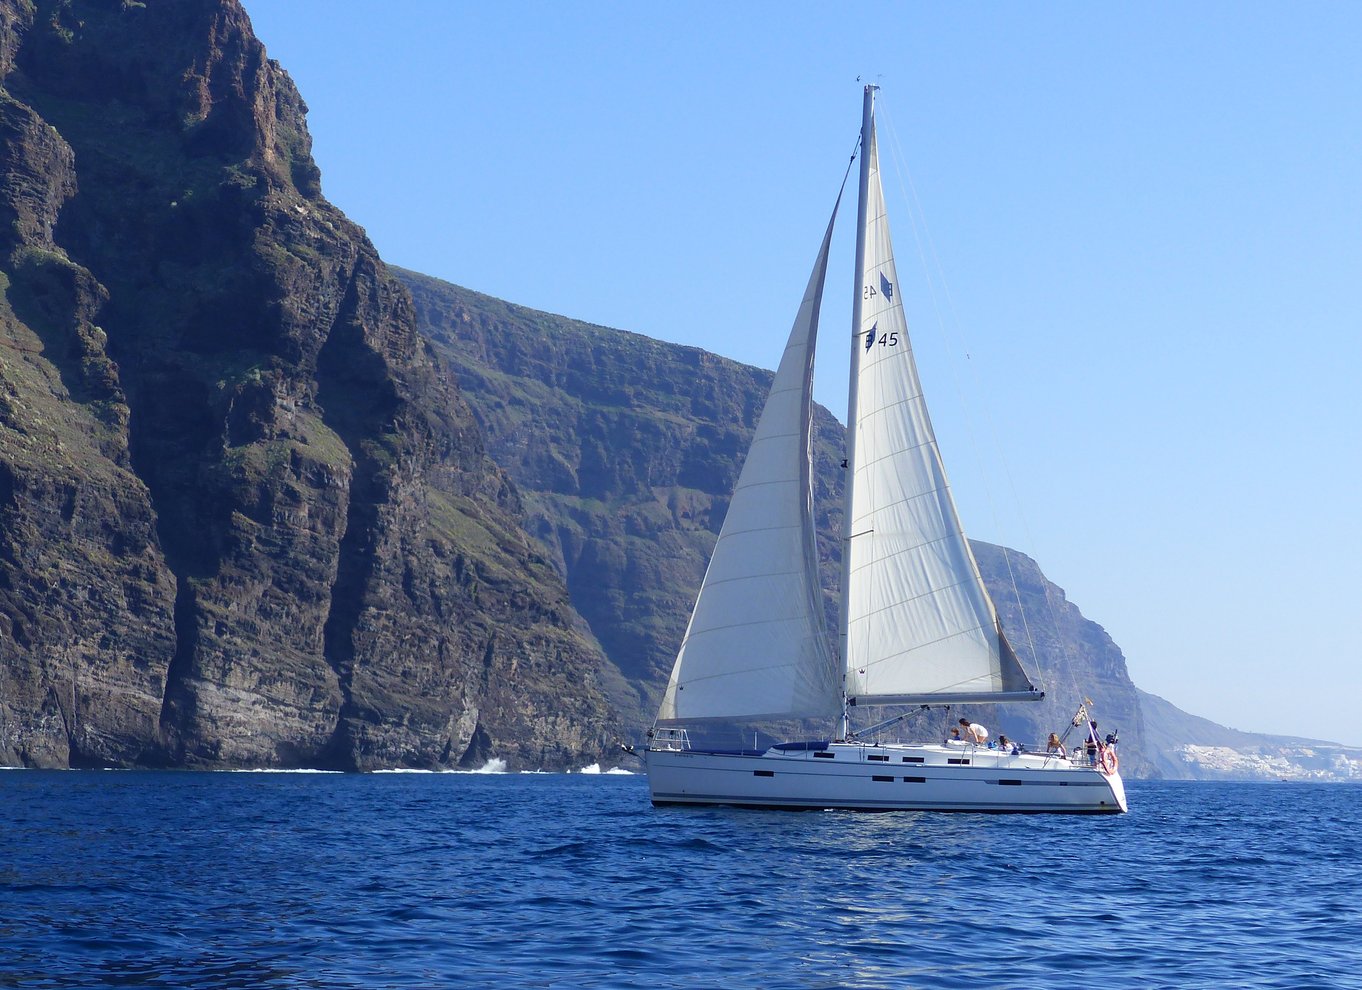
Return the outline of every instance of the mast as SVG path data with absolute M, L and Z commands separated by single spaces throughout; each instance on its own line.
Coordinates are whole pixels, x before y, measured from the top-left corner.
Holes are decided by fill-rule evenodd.
M 844 668 L 844 725 L 852 704 L 891 705 L 1036 700 L 1040 698 L 1006 639 L 959 519 L 931 422 L 912 351 L 884 202 L 873 114 L 875 85 L 866 86 L 863 116 L 848 421 L 849 474 L 845 488 L 842 637 Z
M 870 149 L 874 141 L 873 128 L 874 95 L 879 86 L 868 84 L 864 87 L 855 249 L 854 280 L 850 343 L 851 350 L 849 370 L 848 409 L 846 428 L 846 471 L 844 481 L 844 509 L 840 603 L 839 651 L 844 669 L 848 661 L 850 563 L 850 544 L 853 534 L 853 490 L 855 474 L 855 448 L 857 420 L 862 304 L 866 247 L 867 201 L 870 167 Z M 849 729 L 849 720 L 844 687 L 841 737 L 846 739 Z

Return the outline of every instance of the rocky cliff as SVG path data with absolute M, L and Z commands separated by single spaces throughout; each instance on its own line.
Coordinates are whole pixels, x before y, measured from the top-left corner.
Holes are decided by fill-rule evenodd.
M 512 485 L 486 454 L 478 427 L 446 370 L 417 331 L 408 292 L 389 275 L 362 232 L 323 199 L 298 92 L 258 42 L 236 0 L 0 0 L 0 464 L 0 762 L 35 765 L 432 766 L 479 762 L 494 754 L 521 765 L 564 766 L 595 759 L 611 733 L 600 683 L 601 653 L 574 613 L 553 561 L 518 526 L 524 510 Z

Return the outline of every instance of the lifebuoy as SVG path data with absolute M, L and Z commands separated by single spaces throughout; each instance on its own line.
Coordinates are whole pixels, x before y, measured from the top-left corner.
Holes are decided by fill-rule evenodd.
M 1116 773 L 1119 763 L 1115 750 L 1110 747 L 1105 747 L 1100 756 L 1100 764 L 1102 769 L 1106 774 L 1111 775 Z

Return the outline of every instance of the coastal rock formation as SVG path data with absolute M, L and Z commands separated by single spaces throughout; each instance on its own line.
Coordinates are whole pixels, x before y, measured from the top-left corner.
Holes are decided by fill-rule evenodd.
M 179 0 L 173 3 L 0 0 L 0 268 L 6 281 L 0 311 L 0 762 L 34 765 L 325 766 L 345 768 L 464 765 L 499 756 L 514 766 L 572 766 L 595 761 L 612 735 L 599 677 L 602 660 L 545 552 L 518 527 L 523 510 L 514 487 L 485 453 L 478 428 L 447 372 L 417 332 L 408 293 L 388 273 L 363 233 L 322 197 L 299 93 L 254 37 L 236 0 Z

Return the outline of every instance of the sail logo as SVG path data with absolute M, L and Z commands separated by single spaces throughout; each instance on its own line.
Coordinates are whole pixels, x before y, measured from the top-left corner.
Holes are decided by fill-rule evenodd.
M 867 354 L 877 342 L 883 348 L 892 348 L 898 345 L 900 337 L 898 331 L 890 331 L 877 336 L 878 321 L 876 322 L 866 334 L 865 348 Z
M 893 283 L 890 282 L 883 273 L 880 273 L 880 286 L 878 294 L 883 295 L 886 301 L 892 304 L 894 292 Z M 863 299 L 869 300 L 874 298 L 877 294 L 875 287 L 868 282 L 863 285 Z

